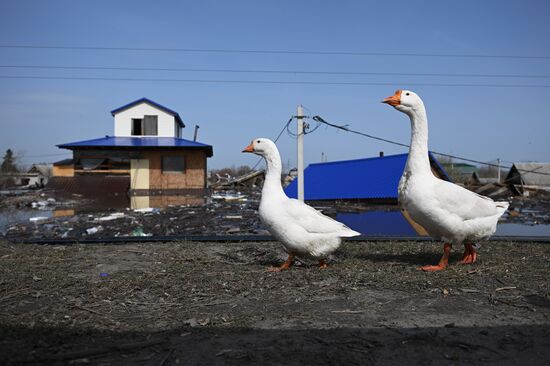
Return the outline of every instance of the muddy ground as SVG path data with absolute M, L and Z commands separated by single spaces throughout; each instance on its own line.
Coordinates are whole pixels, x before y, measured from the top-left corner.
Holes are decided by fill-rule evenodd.
M 550 245 L 539 243 L 484 242 L 477 263 L 466 267 L 456 264 L 462 248 L 457 248 L 451 259 L 452 267 L 441 273 L 425 273 L 417 269 L 420 265 L 438 261 L 441 244 L 429 242 L 347 242 L 335 255 L 327 269 L 319 269 L 311 263 L 299 263 L 288 272 L 268 273 L 265 267 L 283 262 L 285 255 L 278 242 L 206 243 L 188 242 L 144 244 L 52 246 L 9 243 L 0 241 L 0 364 L 50 365 L 55 364 L 219 365 L 266 364 L 425 365 L 490 364 L 546 365 L 550 363 L 550 283 L 549 276 Z

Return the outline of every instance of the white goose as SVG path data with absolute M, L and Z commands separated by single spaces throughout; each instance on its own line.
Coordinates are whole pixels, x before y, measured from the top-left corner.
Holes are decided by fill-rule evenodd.
M 420 269 L 427 271 L 434 271 L 441 270 L 447 267 L 452 244 L 464 244 L 466 250 L 460 263 L 469 264 L 476 261 L 477 255 L 474 242 L 491 236 L 496 230 L 497 221 L 509 206 L 509 202 L 495 202 L 490 198 L 479 195 L 459 186 L 435 177 L 431 170 L 428 153 L 428 127 L 426 111 L 423 102 L 417 94 L 406 90 L 399 90 L 392 96 L 381 101 L 390 105 L 409 116 L 411 124 L 411 141 L 408 159 L 398 187 L 399 203 L 410 215 L 414 220 L 424 227 L 433 238 L 444 241 L 444 254 L 437 265 L 425 266 Z
M 271 140 L 264 138 L 256 138 L 242 152 L 254 153 L 263 157 L 266 161 L 266 175 L 263 187 L 259 209 L 259 215 L 261 220 L 273 236 L 282 243 L 288 254 L 288 259 L 279 267 L 272 267 L 267 270 L 276 272 L 290 268 L 295 256 L 302 256 L 319 260 L 319 268 L 326 268 L 325 258 L 339 247 L 343 237 L 351 237 L 361 235 L 341 223 L 321 213 L 313 208 L 298 200 L 287 197 L 283 190 L 281 183 L 281 173 L 282 167 L 280 155 L 276 146 Z

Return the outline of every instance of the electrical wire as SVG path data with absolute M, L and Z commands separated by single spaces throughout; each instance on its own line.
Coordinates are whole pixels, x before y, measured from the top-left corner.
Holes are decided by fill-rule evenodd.
M 369 138 L 400 146 L 409 148 L 410 145 L 382 138 L 351 129 L 345 125 L 339 125 L 327 122 L 322 117 L 318 116 L 314 116 L 311 118 L 321 123 L 337 129 L 343 130 L 347 132 L 363 136 Z M 500 168 L 511 169 L 511 166 L 504 166 L 472 159 L 462 157 L 455 155 L 429 150 L 434 154 L 451 158 L 464 161 Z M 534 171 L 537 169 L 526 171 L 528 170 L 524 170 L 518 169 L 518 171 L 526 173 L 530 173 L 544 175 L 550 175 L 549 173 L 539 172 Z
M 288 127 L 294 118 L 294 116 L 293 115 L 283 127 L 277 136 L 273 141 L 276 143 L 279 139 L 285 130 L 287 130 Z M 255 170 L 256 167 L 262 162 L 263 158 L 259 158 L 259 159 L 255 165 L 253 166 L 251 170 Z
M 29 69 L 68 70 L 93 70 L 130 71 L 151 71 L 174 72 L 229 73 L 254 73 L 277 74 L 294 74 L 317 75 L 349 75 L 358 76 L 362 75 L 367 76 L 411 76 L 434 77 L 464 77 L 487 78 L 531 78 L 535 79 L 546 78 L 550 78 L 550 75 L 502 74 L 464 73 L 422 73 L 390 72 L 332 71 L 322 70 L 318 71 L 302 70 L 277 70 L 255 69 L 227 69 L 193 68 L 171 68 L 149 67 L 128 67 L 106 66 L 65 66 L 43 65 L 0 65 L 0 68 Z
M 279 54 L 339 56 L 373 56 L 396 57 L 432 57 L 455 58 L 475 58 L 498 59 L 515 59 L 550 60 L 550 56 L 536 55 L 488 54 L 444 53 L 395 52 L 377 52 L 355 51 L 328 51 L 312 50 L 308 51 L 286 50 L 267 50 L 245 49 L 214 49 L 192 48 L 158 48 L 136 47 L 116 47 L 94 46 L 71 46 L 49 45 L 35 45 L 1 44 L 0 48 L 25 49 L 48 49 L 65 50 L 118 51 L 160 52 L 176 52 L 199 53 L 223 53 L 246 54 Z
M 148 78 L 126 78 L 104 77 L 88 77 L 36 76 L 6 75 L 0 75 L 0 79 L 23 79 L 46 80 L 72 80 L 95 81 L 122 81 L 145 82 L 175 82 L 192 83 L 245 84 L 262 84 L 285 85 L 318 85 L 351 86 L 392 86 L 401 85 L 431 87 L 478 87 L 501 88 L 550 88 L 550 85 L 540 84 L 466 84 L 440 83 L 395 82 L 340 82 L 318 81 L 296 81 L 288 80 L 284 81 L 268 80 L 232 80 L 210 79 L 170 79 Z

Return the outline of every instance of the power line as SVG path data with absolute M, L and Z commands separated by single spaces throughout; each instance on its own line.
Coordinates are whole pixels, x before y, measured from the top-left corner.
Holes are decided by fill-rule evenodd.
M 158 48 L 136 47 L 113 47 L 91 46 L 66 46 L 44 45 L 29 45 L 3 44 L 0 48 L 25 49 L 47 49 L 66 50 L 121 51 L 158 52 L 176 52 L 199 53 L 223 53 L 246 54 L 284 54 L 346 56 L 373 56 L 396 57 L 433 57 L 456 58 L 518 59 L 549 60 L 550 56 L 534 55 L 477 54 L 453 53 L 428 53 L 406 52 L 373 52 L 351 51 L 324 51 L 314 50 L 308 51 L 286 50 L 267 50 L 245 49 L 213 49 L 191 48 Z
M 473 84 L 433 83 L 401 82 L 340 82 L 318 81 L 298 81 L 286 80 L 282 81 L 272 80 L 232 80 L 210 79 L 170 79 L 148 78 L 126 78 L 104 77 L 81 77 L 41 76 L 0 75 L 0 79 L 24 79 L 47 80 L 75 80 L 98 81 L 116 81 L 149 82 L 163 82 L 202 83 L 235 84 L 253 84 L 308 85 L 331 85 L 354 86 L 394 86 L 398 84 L 411 86 L 438 87 L 478 87 L 501 88 L 550 88 L 550 85 L 522 84 Z
M 279 139 L 285 130 L 287 130 L 288 127 L 294 118 L 294 116 L 293 115 L 283 127 L 277 136 L 273 141 L 276 143 Z M 264 158 L 260 158 L 257 162 L 251 169 L 252 170 L 254 170 L 259 164 L 263 159 Z
M 312 119 L 318 122 L 329 126 L 338 129 L 351 133 L 363 136 L 369 138 L 400 146 L 409 148 L 410 145 L 379 137 L 371 135 L 358 131 L 351 129 L 345 125 L 339 125 L 327 122 L 322 117 L 318 116 L 313 116 Z M 511 166 L 505 166 L 476 160 L 462 157 L 450 154 L 429 150 L 434 154 L 451 158 L 464 161 L 500 168 L 511 169 Z M 518 171 L 528 173 L 538 174 L 543 175 L 550 175 L 549 173 L 522 170 L 518 169 Z
M 187 68 L 170 68 L 148 67 L 128 67 L 106 66 L 76 66 L 34 65 L 0 65 L 0 68 L 35 69 L 76 70 L 100 70 L 123 71 L 151 71 L 174 72 L 185 72 L 240 73 L 255 73 L 278 74 L 294 74 L 317 75 L 352 75 L 357 76 L 361 75 L 370 76 L 412 76 L 435 77 L 458 77 L 503 78 L 532 78 L 536 79 L 543 78 L 550 78 L 550 75 L 503 74 L 464 73 L 416 73 L 394 72 L 371 72 L 333 71 L 319 70 L 321 71 L 299 70 L 276 70 L 254 69 L 221 69 Z

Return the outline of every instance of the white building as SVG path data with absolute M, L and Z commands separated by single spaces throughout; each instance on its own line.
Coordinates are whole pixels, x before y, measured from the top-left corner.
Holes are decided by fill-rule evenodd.
M 146 136 L 169 137 L 182 138 L 182 130 L 185 126 L 178 113 L 150 100 L 146 98 L 142 98 L 111 111 L 114 118 L 114 137 L 135 137 Z

